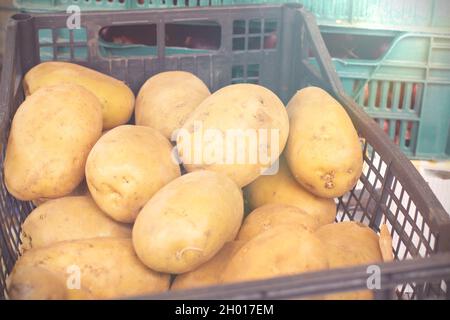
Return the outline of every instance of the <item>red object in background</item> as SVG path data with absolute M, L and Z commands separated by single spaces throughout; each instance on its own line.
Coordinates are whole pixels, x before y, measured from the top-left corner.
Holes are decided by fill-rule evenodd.
M 166 35 L 165 40 L 165 45 L 169 47 L 174 47 L 198 49 L 215 50 L 220 49 L 221 39 L 221 29 L 219 25 L 200 25 L 178 24 L 167 24 L 165 31 Z M 137 44 L 151 46 L 156 46 L 156 25 L 134 25 L 132 26 L 115 26 L 102 28 L 100 32 L 100 36 L 104 41 L 116 44 Z
M 171 24 L 166 24 L 166 46 L 173 47 L 179 47 L 195 49 L 212 50 L 219 50 L 221 43 L 221 29 L 219 25 L 193 25 Z
M 389 109 L 394 107 L 401 110 L 405 108 L 412 110 L 416 108 L 416 100 L 420 97 L 417 97 L 417 84 L 413 82 L 411 91 L 410 104 L 404 107 L 405 91 L 405 83 L 401 83 L 400 86 L 399 96 L 398 100 L 397 105 L 394 106 L 393 93 L 394 95 L 394 84 L 392 81 L 389 86 L 385 107 Z M 376 94 L 374 104 L 372 107 L 381 107 L 381 99 L 382 87 L 380 81 L 376 87 Z M 364 106 L 369 106 L 369 102 L 370 94 L 369 90 L 370 84 L 369 86 L 370 81 L 364 85 L 364 98 L 363 102 Z M 353 85 L 353 92 L 357 92 L 362 81 L 355 81 Z
M 151 46 L 156 46 L 156 25 L 152 24 L 148 24 L 146 25 L 118 26 L 105 27 L 100 30 L 100 35 L 101 39 L 107 42 L 118 44 L 139 44 Z
M 264 39 L 264 49 L 272 49 L 276 48 L 277 42 L 277 37 L 276 32 L 271 32 L 271 33 L 265 36 Z
M 412 121 L 408 121 L 406 125 L 406 129 L 405 127 L 403 127 L 405 131 L 404 136 L 404 140 L 403 142 L 404 146 L 409 147 L 412 136 L 413 123 Z M 395 120 L 394 124 L 395 124 L 394 138 L 393 139 L 394 143 L 398 145 L 400 144 L 400 138 L 401 122 L 403 122 L 399 120 Z M 390 120 L 380 120 L 383 121 L 383 131 L 388 135 L 390 135 Z

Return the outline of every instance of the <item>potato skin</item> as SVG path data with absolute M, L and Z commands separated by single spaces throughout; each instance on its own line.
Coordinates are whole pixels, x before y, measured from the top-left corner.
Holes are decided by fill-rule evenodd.
M 263 171 L 271 166 L 278 158 L 285 146 L 289 130 L 289 122 L 286 110 L 280 99 L 267 88 L 253 84 L 234 84 L 222 88 L 205 99 L 195 110 L 186 121 L 180 133 L 177 137 L 177 146 L 180 158 L 188 172 L 204 169 L 225 173 L 241 187 L 245 186 L 257 178 Z M 251 152 L 253 145 L 256 150 L 261 151 L 267 148 L 267 159 L 261 159 L 261 154 L 256 155 Z M 244 139 L 235 138 L 230 132 L 239 130 L 244 135 Z M 209 160 L 205 154 L 218 154 L 211 151 L 217 149 L 222 153 L 217 156 L 218 160 L 213 157 Z M 212 134 L 212 130 L 221 135 L 223 143 L 223 148 L 218 148 L 220 140 Z M 266 134 L 261 131 L 262 139 L 247 138 L 252 134 L 257 138 L 259 134 L 259 129 L 266 129 Z M 238 149 L 236 140 L 243 141 L 243 150 Z M 278 137 L 271 138 L 272 130 L 276 130 Z M 201 125 L 203 134 L 196 128 L 196 124 Z M 199 143 L 195 143 L 198 134 L 202 135 Z M 255 159 L 251 159 L 249 154 L 253 154 Z M 203 156 L 196 160 L 197 155 Z M 238 159 L 240 155 L 244 159 Z M 211 136 L 206 135 L 210 132 Z
M 156 130 L 152 128 L 141 126 L 123 125 L 110 130 L 99 139 L 90 152 L 86 164 L 86 179 L 89 190 L 93 198 L 99 207 L 116 221 L 130 223 L 134 221 L 139 211 L 152 196 L 156 192 L 166 184 L 180 175 L 180 170 L 179 166 L 172 157 L 172 144 Z
M 78 267 L 80 271 L 80 281 L 81 289 L 95 299 L 109 299 L 167 291 L 169 287 L 169 275 L 159 273 L 145 267 L 136 256 L 130 239 L 118 238 L 97 238 L 60 242 L 47 247 L 26 251 L 15 264 L 9 284 L 13 287 L 16 282 L 16 275 L 24 272 L 21 270 L 39 267 L 63 279 L 64 286 L 71 279 L 67 278 L 72 274 L 68 268 Z M 83 294 L 70 293 L 70 291 L 80 291 L 74 289 L 68 290 L 68 298 L 80 298 Z M 33 283 L 33 279 L 29 279 L 28 284 Z
M 242 192 L 234 182 L 225 175 L 211 171 L 201 170 L 186 174 L 172 181 L 155 194 L 142 209 L 135 222 L 132 233 L 133 244 L 137 254 L 144 264 L 157 271 L 177 274 L 187 272 L 195 269 L 213 257 L 223 246 L 227 242 L 235 239 L 243 218 L 243 205 Z
M 262 233 L 275 227 L 284 225 L 302 228 L 308 231 L 313 232 L 319 228 L 319 224 L 317 220 L 298 208 L 293 206 L 278 204 L 268 204 L 254 210 L 245 218 L 237 237 L 238 240 L 247 241 Z
M 295 179 L 311 192 L 321 197 L 331 198 L 338 197 L 353 188 L 361 174 L 363 161 L 362 156 L 362 150 L 357 133 L 348 115 L 342 106 L 324 90 L 316 87 L 307 87 L 297 92 L 290 101 L 287 106 L 290 122 L 290 132 L 285 154 L 290 169 Z
M 32 94 L 39 89 L 43 87 L 65 83 L 77 84 L 92 92 L 99 100 L 102 106 L 103 120 L 103 129 L 109 129 L 119 125 L 127 123 L 131 116 L 133 111 L 135 99 L 132 91 L 125 83 L 107 75 L 74 63 L 49 61 L 41 63 L 31 69 L 24 77 L 24 86 L 26 95 Z
M 366 264 L 379 263 L 383 262 L 379 244 L 379 237 L 373 230 L 363 224 L 351 221 L 346 221 L 327 225 L 320 227 L 315 233 L 318 238 L 323 242 L 326 247 L 326 253 L 330 264 L 330 268 L 342 268 Z M 369 290 L 360 290 L 358 291 L 346 292 L 324 295 L 325 299 L 353 300 L 358 299 L 373 299 L 373 293 Z
M 8 293 L 8 298 L 12 300 L 63 300 L 67 299 L 67 290 L 63 278 L 46 269 L 36 266 L 34 267 L 25 267 L 21 268 L 15 272 L 13 277 L 9 277 L 7 281 Z
M 66 197 L 72 197 L 90 195 L 85 180 L 83 180 L 74 190 L 65 196 Z M 36 208 L 46 202 L 55 199 L 43 198 L 39 198 L 31 201 Z
M 328 262 L 323 244 L 314 234 L 301 228 L 283 225 L 275 227 L 260 234 L 248 241 L 232 258 L 228 264 L 223 274 L 222 279 L 222 283 L 239 282 L 264 279 L 326 269 L 328 268 Z
M 216 255 L 196 269 L 192 271 L 181 274 L 177 276 L 172 284 L 171 289 L 172 290 L 188 289 L 205 286 L 219 285 L 222 273 L 226 267 L 229 261 L 233 256 L 245 243 L 245 241 L 232 241 L 226 243 Z
M 22 244 L 22 249 L 27 250 L 34 248 L 44 247 L 62 241 L 94 238 L 99 237 L 108 237 L 131 238 L 131 227 L 127 225 L 119 223 L 113 220 L 103 212 L 95 203 L 90 196 L 77 196 L 75 197 L 65 197 L 48 201 L 32 211 L 23 223 L 21 236 Z
M 100 136 L 102 125 L 101 106 L 97 98 L 87 90 L 78 85 L 64 84 L 40 89 L 26 99 L 19 107 L 13 119 L 4 164 L 5 183 L 8 190 L 13 196 L 21 200 L 35 200 L 39 198 L 57 198 L 68 194 L 74 190 L 84 178 L 84 169 L 87 157 L 90 150 Z
M 352 266 L 356 265 L 373 263 L 382 261 L 381 251 L 379 245 L 379 237 L 373 230 L 361 223 L 350 221 L 346 221 L 327 225 L 320 227 L 315 233 L 327 247 L 329 253 L 330 267 Z M 336 247 L 340 250 L 333 251 Z
M 8 298 L 12 300 L 83 300 L 94 299 L 91 293 L 81 286 L 79 289 L 68 289 L 66 284 L 67 274 L 58 274 L 38 266 L 25 266 L 15 271 L 12 276 L 7 279 L 7 284 Z
M 279 168 L 277 173 L 273 175 L 263 175 L 259 177 L 244 189 L 244 193 L 248 204 L 251 209 L 255 209 L 266 204 L 282 204 L 295 206 L 299 208 L 316 219 L 321 226 L 335 221 L 336 213 L 336 205 L 333 199 L 318 197 L 307 190 L 295 180 L 290 171 L 283 155 L 279 162 Z
M 135 118 L 137 125 L 148 126 L 156 129 L 162 133 L 166 138 L 171 139 L 173 132 L 177 129 L 181 128 L 188 117 L 202 101 L 210 95 L 208 87 L 197 77 L 191 73 L 183 71 L 167 71 L 155 75 L 148 79 L 141 88 L 136 99 Z

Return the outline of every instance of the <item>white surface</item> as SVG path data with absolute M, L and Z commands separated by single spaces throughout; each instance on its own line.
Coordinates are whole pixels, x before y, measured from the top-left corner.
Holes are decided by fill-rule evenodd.
M 443 206 L 446 211 L 450 214 L 450 161 L 440 161 L 436 162 L 432 161 L 413 161 L 413 163 L 418 170 L 427 182 Z

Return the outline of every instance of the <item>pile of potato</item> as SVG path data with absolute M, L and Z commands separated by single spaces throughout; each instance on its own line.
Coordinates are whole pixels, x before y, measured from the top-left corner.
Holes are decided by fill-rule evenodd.
M 193 74 L 180 71 L 162 72 L 144 82 L 135 101 L 133 93 L 123 82 L 82 66 L 61 62 L 45 62 L 34 67 L 24 76 L 25 99 L 13 118 L 4 165 L 5 183 L 9 192 L 17 199 L 34 202 L 37 206 L 22 224 L 22 254 L 8 279 L 8 294 L 11 299 L 108 299 L 204 286 L 268 278 L 333 268 L 380 262 L 383 258 L 378 235 L 366 226 L 353 222 L 335 223 L 336 205 L 334 200 L 354 187 L 362 171 L 362 151 L 356 130 L 342 106 L 325 91 L 315 87 L 304 88 L 294 95 L 286 108 L 278 97 L 268 89 L 256 84 L 236 84 L 227 86 L 211 94 L 207 86 Z M 279 162 L 277 174 L 265 175 L 267 164 L 248 162 L 242 163 L 186 162 L 187 154 L 212 147 L 218 141 L 207 139 L 186 148 L 177 132 L 181 129 L 192 137 L 196 134 L 199 121 L 205 129 L 211 128 L 222 132 L 235 128 L 246 130 L 275 129 L 279 134 L 276 138 L 259 141 L 259 146 L 270 151 L 269 167 Z M 315 298 L 372 298 L 371 291 L 361 291 Z M 244 207 L 252 211 L 244 218 Z

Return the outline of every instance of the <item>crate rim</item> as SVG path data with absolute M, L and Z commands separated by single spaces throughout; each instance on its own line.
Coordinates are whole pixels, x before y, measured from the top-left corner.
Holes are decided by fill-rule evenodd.
M 450 274 L 450 252 L 446 252 L 427 257 L 420 257 L 412 259 L 361 265 L 350 267 L 335 268 L 332 272 L 325 270 L 267 279 L 220 285 L 179 290 L 170 292 L 132 297 L 129 299 L 152 299 L 159 300 L 186 299 L 199 300 L 232 299 L 283 299 L 297 295 L 305 296 L 312 295 L 318 286 L 329 293 L 337 293 L 363 289 L 367 289 L 368 268 L 374 266 L 379 267 L 381 279 L 379 291 L 391 290 L 402 283 L 416 281 L 420 279 L 428 279 L 439 280 Z M 332 285 L 338 281 L 340 285 Z M 265 293 L 272 292 L 271 296 Z

